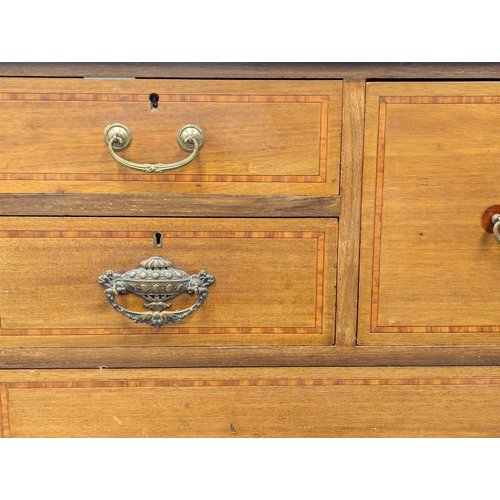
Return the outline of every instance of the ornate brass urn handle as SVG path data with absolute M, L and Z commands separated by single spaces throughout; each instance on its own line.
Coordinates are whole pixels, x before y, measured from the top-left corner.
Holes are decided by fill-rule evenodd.
M 145 323 L 155 328 L 159 328 L 169 323 L 178 323 L 184 318 L 199 309 L 209 294 L 206 287 L 214 283 L 215 277 L 202 270 L 198 274 L 190 275 L 184 271 L 173 268 L 172 262 L 156 256 L 142 261 L 139 268 L 127 271 L 121 275 L 110 270 L 97 279 L 100 284 L 106 287 L 104 294 L 115 310 L 131 319 L 136 323 Z M 119 305 L 115 299 L 117 295 L 132 293 L 149 301 L 144 306 L 152 311 L 146 312 L 137 312 L 128 310 Z M 185 292 L 191 294 L 198 295 L 198 300 L 194 305 L 186 309 L 171 311 L 167 311 L 172 305 L 167 301 Z
M 147 163 L 141 164 L 126 160 L 117 155 L 115 151 L 124 150 L 130 146 L 132 139 L 132 134 L 129 128 L 123 124 L 119 123 L 115 123 L 107 126 L 104 132 L 104 138 L 111 156 L 119 163 L 130 168 L 149 173 L 158 173 L 179 168 L 191 162 L 197 155 L 205 140 L 205 136 L 203 131 L 199 126 L 191 124 L 183 126 L 179 131 L 177 139 L 179 144 L 182 149 L 191 153 L 187 158 L 170 164 L 161 164 L 163 163 L 151 164 Z

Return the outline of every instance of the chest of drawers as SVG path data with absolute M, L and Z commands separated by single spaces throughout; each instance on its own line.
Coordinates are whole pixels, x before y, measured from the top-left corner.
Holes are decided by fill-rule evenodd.
M 499 244 L 494 239 L 488 206 L 500 203 L 495 182 L 500 153 L 498 142 L 500 85 L 490 80 L 500 78 L 497 65 L 189 65 L 149 65 L 146 76 L 139 65 L 0 65 L 0 211 L 0 395 L 2 436 L 497 436 L 500 319 L 496 306 Z M 181 131 L 195 125 L 205 140 L 186 138 Z M 113 148 L 131 136 L 129 148 Z

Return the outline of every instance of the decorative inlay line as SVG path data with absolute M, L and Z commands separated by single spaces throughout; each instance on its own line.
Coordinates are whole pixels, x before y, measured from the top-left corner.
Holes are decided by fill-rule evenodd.
M 319 169 L 317 175 L 199 175 L 177 174 L 144 174 L 58 173 L 12 173 L 0 172 L 0 180 L 42 180 L 65 181 L 131 181 L 154 182 L 254 182 L 305 183 L 326 183 L 328 132 L 328 117 L 329 97 L 324 95 L 222 95 L 204 94 L 200 95 L 182 94 L 160 94 L 160 102 L 191 102 L 252 103 L 311 103 L 320 105 Z M 17 93 L 0 93 L 0 101 L 49 101 L 54 102 L 61 101 L 122 102 L 149 102 L 149 95 L 143 94 L 76 93 Z
M 374 251 L 373 262 L 372 300 L 371 321 L 371 330 L 373 331 L 378 326 L 378 306 L 380 275 L 380 257 L 381 235 L 382 200 L 383 192 L 383 171 L 385 155 L 385 140 L 386 118 L 387 104 L 381 97 L 380 101 L 379 118 L 379 128 L 377 154 L 376 185 L 375 196 L 374 231 L 373 242 Z
M 418 386 L 481 385 L 500 385 L 500 378 L 486 378 L 441 378 L 387 379 L 252 379 L 228 380 L 138 380 L 90 381 L 54 382 L 9 382 L 4 384 L 6 388 L 12 389 L 67 388 L 120 388 L 163 387 L 228 387 L 291 386 L 364 386 L 368 385 L 387 386 L 403 386 L 414 385 Z
M 316 292 L 316 300 L 315 327 L 170 327 L 161 333 L 192 334 L 322 334 L 324 280 L 323 276 L 325 253 L 325 233 L 317 231 L 166 231 L 162 233 L 165 239 L 180 238 L 234 238 L 253 239 L 257 238 L 282 239 L 317 239 Z M 152 236 L 152 231 L 62 231 L 4 230 L 0 232 L 0 238 L 65 238 L 69 239 L 88 238 L 145 238 L 150 240 Z M 132 328 L 116 327 L 118 328 L 47 328 L 25 329 L 6 329 L 0 330 L 0 336 L 75 335 L 88 335 L 147 334 L 151 335 L 151 328 L 144 327 Z
M 250 102 L 264 103 L 268 102 L 289 103 L 328 103 L 328 96 L 322 95 L 275 95 L 209 94 L 159 94 L 161 102 Z M 149 102 L 149 94 L 125 94 L 103 93 L 21 93 L 17 92 L 6 93 L 4 92 L 0 94 L 0 100 L 19 100 L 42 101 L 102 101 L 106 102 L 110 101 L 123 102 Z
M 163 231 L 164 238 L 272 238 L 296 238 L 300 239 L 307 238 L 318 238 L 325 234 L 321 232 L 303 231 Z M 86 230 L 78 231 L 56 231 L 4 230 L 0 232 L 0 238 L 146 238 L 151 239 L 153 231 L 90 231 Z
M 322 334 L 315 326 L 313 327 L 185 327 L 174 326 L 170 327 L 166 327 L 163 332 L 155 332 L 150 329 L 139 327 L 134 329 L 128 328 L 96 328 L 92 329 L 80 328 L 53 328 L 41 329 L 43 328 L 18 330 L 14 329 L 8 329 L 0 330 L 0 337 L 13 336 L 46 336 L 69 335 L 75 336 L 88 335 L 152 335 L 160 336 L 167 334 L 203 334 L 207 335 L 238 334 L 263 334 L 267 335 L 280 334 L 290 334 L 294 335 L 305 334 Z
M 2 437 L 6 438 L 10 437 L 10 429 L 8 407 L 8 394 L 6 385 L 2 384 L 0 387 L 0 410 L 2 430 Z
M 374 333 L 500 333 L 500 325 L 485 325 L 483 326 L 397 326 L 399 327 L 391 326 L 378 326 L 371 331 Z
M 381 242 L 384 174 L 386 130 L 387 104 L 483 104 L 500 103 L 500 96 L 381 96 L 379 100 L 379 116 L 377 148 L 375 191 L 374 228 L 373 243 L 373 271 L 372 280 L 370 328 L 371 333 L 500 333 L 500 325 L 470 326 L 382 326 L 378 324 L 380 280 Z
M 54 173 L 43 173 L 39 174 L 35 173 L 0 173 L 0 180 L 20 180 L 83 181 L 93 182 L 94 181 L 139 181 L 170 182 L 174 181 L 181 182 L 272 182 L 295 183 L 303 183 L 324 182 L 324 177 L 320 175 L 316 176 L 293 175 L 204 175 L 158 174 L 149 174 L 145 173 L 141 175 L 133 174 L 91 174 L 63 173 L 58 174 Z
M 384 96 L 384 97 L 379 98 L 387 103 L 402 104 L 485 104 L 500 103 L 500 96 Z
M 309 182 L 324 182 L 323 176 L 317 175 L 192 175 L 170 174 L 84 174 L 37 174 L 31 173 L 25 174 L 19 173 L 8 173 L 2 172 L 0 175 L 0 180 L 7 181 L 86 181 L 90 182 L 97 181 L 152 181 L 157 182 L 161 181 L 194 182 L 284 182 L 288 183 Z
M 316 333 L 321 333 L 322 330 L 323 314 L 324 279 L 324 272 L 325 266 L 324 262 L 325 256 L 325 234 L 320 234 L 317 238 L 317 263 L 316 267 L 317 271 L 316 278 L 317 283 L 316 285 L 317 289 L 316 294 L 316 318 L 315 323 L 316 329 Z

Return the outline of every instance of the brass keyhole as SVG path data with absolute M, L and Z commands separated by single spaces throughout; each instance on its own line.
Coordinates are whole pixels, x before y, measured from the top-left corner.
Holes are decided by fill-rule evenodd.
M 153 240 L 154 248 L 162 248 L 163 233 L 161 232 L 155 232 L 153 235 Z
M 154 93 L 151 93 L 149 97 L 150 103 L 150 109 L 153 110 L 157 110 L 159 106 L 159 98 L 158 94 Z

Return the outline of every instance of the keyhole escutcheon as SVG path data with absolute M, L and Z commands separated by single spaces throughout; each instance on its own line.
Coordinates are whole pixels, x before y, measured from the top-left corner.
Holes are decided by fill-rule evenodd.
M 153 235 L 153 240 L 154 248 L 162 248 L 163 234 L 162 232 L 155 232 Z

